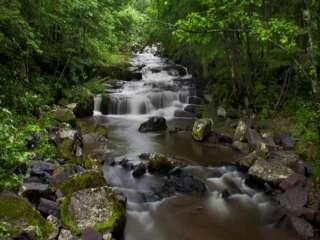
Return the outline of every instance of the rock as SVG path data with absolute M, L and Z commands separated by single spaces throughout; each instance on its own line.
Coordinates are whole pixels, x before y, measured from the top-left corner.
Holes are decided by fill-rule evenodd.
M 239 164 L 239 165 L 246 168 L 250 168 L 257 160 L 262 161 L 264 160 L 264 156 L 261 155 L 263 154 L 259 154 L 259 153 L 255 151 L 251 153 L 241 158 L 240 157 Z
M 292 225 L 292 226 L 299 235 L 300 236 L 304 238 L 310 238 L 314 236 L 314 229 L 312 225 L 302 218 L 297 217 L 293 216 L 291 218 L 290 216 L 290 221 Z
M 48 215 L 52 215 L 56 217 L 59 217 L 59 207 L 57 202 L 49 200 L 44 198 L 40 198 L 40 200 L 39 204 L 37 208 L 40 212 L 48 216 Z
M 32 206 L 26 199 L 9 192 L 0 192 L 0 221 L 2 226 L 7 226 L 5 227 L 9 232 L 9 237 L 15 237 L 27 232 L 32 235 L 30 239 L 46 239 L 52 232 L 53 228 L 51 224 L 43 218 L 39 212 L 32 207 Z M 36 225 L 37 229 L 36 231 L 32 231 Z M 36 237 L 33 237 L 35 233 Z
M 236 141 L 232 143 L 232 146 L 237 149 L 242 153 L 247 154 L 249 154 L 250 150 L 249 144 L 243 142 L 237 141 Z
M 19 193 L 22 196 L 28 198 L 31 202 L 35 203 L 38 202 L 41 197 L 50 197 L 51 194 L 52 196 L 52 192 L 49 188 L 49 184 L 45 184 L 33 182 L 29 183 L 24 183 L 21 187 Z
M 77 173 L 80 173 L 85 171 L 86 170 L 82 167 L 77 165 L 72 165 L 72 164 L 70 165 L 65 165 L 58 168 L 54 171 L 53 176 L 52 182 L 55 184 L 58 184 L 63 182 L 69 177 Z
M 262 134 L 263 139 L 268 149 L 273 150 L 277 149 L 278 146 L 276 144 L 271 134 L 267 133 L 263 133 L 265 134 Z
M 129 171 L 133 169 L 134 169 L 135 166 L 134 165 L 132 162 L 129 162 L 131 161 L 125 158 L 123 158 L 119 163 L 119 165 L 125 169 L 125 170 L 129 170 Z
M 81 236 L 82 240 L 103 240 L 103 235 L 102 233 L 98 233 L 98 232 L 91 228 L 88 228 L 86 229 L 81 232 Z
M 276 162 L 280 163 L 284 165 L 294 169 L 297 165 L 298 164 L 300 159 L 298 155 L 293 151 L 271 151 L 269 155 L 269 161 Z
M 271 183 L 276 186 L 280 184 L 280 182 L 290 177 L 293 173 L 293 171 L 289 168 L 279 163 L 264 161 L 266 160 L 258 160 L 260 161 L 255 161 L 255 163 L 249 169 L 249 175 L 253 176 L 254 177 L 263 181 Z
M 93 133 L 97 134 L 106 138 L 108 137 L 108 127 L 106 124 L 98 122 L 93 119 L 77 119 L 76 121 L 76 125 L 77 129 L 81 129 L 80 130 L 83 135 L 91 133 Z
M 149 120 L 141 124 L 139 128 L 139 132 L 143 132 L 143 133 L 155 131 L 165 131 L 167 128 L 166 119 L 162 117 L 151 117 Z
M 229 137 L 225 135 L 213 132 L 212 131 L 206 140 L 206 142 L 216 144 L 231 144 L 232 142 L 232 138 Z
M 172 175 L 169 178 L 169 179 L 166 184 L 171 187 L 173 186 L 177 192 L 184 193 L 193 193 L 201 195 L 205 194 L 207 190 L 205 184 L 201 181 L 195 178 L 191 175 L 184 173 L 180 173 L 182 174 L 178 174 Z
M 79 233 L 89 228 L 93 229 L 98 232 L 106 232 L 108 231 L 120 233 L 124 230 L 125 218 L 125 207 L 122 202 L 119 202 L 114 192 L 109 187 L 101 187 L 99 188 L 93 188 L 81 190 L 68 195 L 63 202 L 61 206 L 61 218 L 64 224 L 75 233 Z
M 104 177 L 102 171 L 97 171 L 91 170 L 85 172 L 76 174 L 71 176 L 66 179 L 61 183 L 57 185 L 55 185 L 59 188 L 63 195 L 67 195 L 79 190 L 90 188 L 95 188 L 100 187 L 108 185 L 107 184 Z
M 174 113 L 174 117 L 181 118 L 196 118 L 196 114 L 182 110 L 176 110 Z
M 76 103 L 76 105 L 74 109 L 73 110 L 74 113 L 77 118 L 89 117 L 93 115 L 94 109 L 94 97 L 95 96 L 92 95 L 88 96 L 80 102 Z
M 298 216 L 303 212 L 303 209 L 307 203 L 308 199 L 308 195 L 305 189 L 301 186 L 296 186 L 289 189 L 279 196 L 278 199 L 280 203 L 281 206 L 291 213 L 292 213 Z
M 108 95 L 104 94 L 101 97 L 101 101 L 100 110 L 102 114 L 108 114 L 109 112 L 109 111 L 110 105 L 109 107 L 110 101 L 110 97 Z
M 73 123 L 76 119 L 76 117 L 72 110 L 71 110 L 67 108 L 57 107 L 51 111 L 50 114 L 52 118 L 58 121 L 62 122 Z
M 60 232 L 58 240 L 77 240 L 77 239 L 71 232 L 71 231 L 64 229 L 63 228 Z
M 103 240 L 113 240 L 112 234 L 110 233 L 105 234 L 103 236 Z
M 189 104 L 200 105 L 204 102 L 203 101 L 202 98 L 195 96 L 191 96 L 190 98 L 189 96 L 188 102 Z
M 133 177 L 138 178 L 142 177 L 146 172 L 146 166 L 142 163 L 138 164 L 140 165 L 135 166 L 133 171 L 132 174 Z
M 276 138 L 276 142 L 285 149 L 288 150 L 293 149 L 295 145 L 295 140 L 292 135 L 288 133 L 285 133 Z
M 217 116 L 220 117 L 226 118 L 227 117 L 227 113 L 224 107 L 220 106 L 219 106 L 217 110 Z
M 159 153 L 152 153 L 150 154 L 140 155 L 140 158 L 149 160 L 148 161 L 147 166 L 149 172 L 153 174 L 153 173 L 166 174 L 172 169 L 174 168 L 174 164 L 164 155 Z
M 245 121 L 241 120 L 239 121 L 234 134 L 234 140 L 237 141 L 244 142 L 246 140 L 247 136 L 247 132 L 249 128 L 248 124 Z
M 23 230 L 22 235 L 27 237 L 29 239 L 36 239 L 37 237 L 37 230 L 36 226 L 29 226 Z
M 188 104 L 190 105 L 185 106 L 184 111 L 189 112 L 195 114 L 197 114 L 198 105 L 192 104 Z
M 28 149 L 33 149 L 37 146 L 40 141 L 42 137 L 41 133 L 37 132 L 38 133 L 33 133 L 31 137 L 28 139 L 27 140 L 27 145 Z
M 104 137 L 99 134 L 95 133 L 90 133 L 83 135 L 82 145 L 83 149 L 83 158 L 81 162 L 80 161 L 80 165 L 87 169 L 98 169 L 103 163 L 108 151 L 107 146 L 107 144 L 108 140 Z
M 306 178 L 302 175 L 295 173 L 291 175 L 290 176 L 290 177 L 282 181 L 281 182 L 279 186 L 281 189 L 285 191 L 293 187 L 300 185 L 301 186 L 305 184 Z
M 253 129 L 249 129 L 251 128 L 247 129 L 247 136 L 246 138 L 250 146 L 254 149 L 258 151 L 267 153 L 268 151 L 267 145 L 264 141 L 263 139 L 258 132 Z
M 192 131 L 192 136 L 194 140 L 199 141 L 203 141 L 210 135 L 212 127 L 213 127 L 213 123 L 211 119 L 199 119 L 194 123 Z
M 48 240 L 54 240 L 58 239 L 59 233 L 60 233 L 60 229 L 62 226 L 62 224 L 60 220 L 56 217 L 52 215 L 50 215 L 47 217 L 47 221 L 53 226 L 53 230 L 49 237 L 48 236 Z
M 52 174 L 56 167 L 56 165 L 52 163 L 46 162 L 39 162 L 31 165 L 30 171 L 30 175 L 35 176 L 42 176 L 46 174 Z

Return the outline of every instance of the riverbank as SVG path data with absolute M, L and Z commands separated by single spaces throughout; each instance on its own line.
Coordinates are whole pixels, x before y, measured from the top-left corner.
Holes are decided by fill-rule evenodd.
M 0 207 L 5 213 L 1 220 L 1 234 L 26 239 L 78 239 L 122 239 L 148 239 L 151 235 L 155 238 L 175 239 L 179 236 L 199 237 L 199 229 L 203 230 L 202 239 L 211 239 L 213 233 L 231 240 L 235 235 L 240 239 L 287 239 L 312 238 L 317 236 L 319 204 L 318 199 L 319 191 L 317 183 L 312 177 L 313 167 L 294 152 L 295 140 L 289 133 L 272 136 L 272 127 L 264 127 L 254 118 L 243 118 L 220 107 L 214 110 L 216 116 L 212 118 L 196 118 L 204 107 L 205 100 L 194 93 L 188 82 L 195 83 L 189 78 L 181 78 L 181 74 L 186 75 L 184 69 L 164 59 L 160 59 L 149 53 L 141 59 L 151 65 L 130 68 L 129 78 L 121 77 L 125 81 L 101 82 L 92 84 L 96 90 L 103 89 L 101 105 L 97 105 L 97 98 L 88 91 L 88 87 L 78 87 L 66 91 L 58 106 L 50 107 L 39 118 L 39 123 L 46 122 L 44 133 L 35 128 L 29 132 L 26 147 L 32 150 L 43 149 L 43 140 L 52 147 L 53 156 L 47 159 L 36 151 L 33 158 L 20 170 L 25 179 L 17 192 L 2 191 L 0 195 Z M 239 226 L 226 231 L 225 226 L 232 220 Z M 198 224 L 191 224 L 189 219 L 193 219 L 196 212 Z M 109 115 L 105 116 L 100 113 L 104 107 Z M 152 101 L 148 109 L 147 105 L 150 93 Z M 104 96 L 108 99 L 107 104 L 102 105 Z M 188 231 L 182 233 L 178 230 L 187 227 Z M 248 232 L 242 233 L 241 228 L 247 228 Z M 185 88 L 179 88 L 182 79 Z M 129 106 L 141 106 L 145 107 L 129 108 Z M 148 119 L 152 114 L 158 117 Z M 127 100 L 124 96 L 133 96 Z M 55 120 L 48 122 L 43 119 Z

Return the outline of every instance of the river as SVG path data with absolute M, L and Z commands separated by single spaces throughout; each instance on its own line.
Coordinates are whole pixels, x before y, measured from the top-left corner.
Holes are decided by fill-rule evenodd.
M 140 178 L 134 178 L 128 170 L 118 165 L 111 166 L 107 162 L 104 167 L 104 173 L 108 182 L 115 190 L 123 193 L 127 198 L 127 221 L 124 240 L 250 240 L 293 239 L 288 232 L 275 228 L 273 220 L 276 209 L 270 197 L 260 190 L 249 187 L 246 183 L 246 174 L 240 171 L 236 167 L 223 165 L 228 160 L 238 157 L 238 153 L 224 147 L 214 148 L 192 141 L 190 131 L 173 134 L 168 132 L 156 133 L 139 133 L 138 129 L 140 124 L 151 116 L 163 116 L 167 119 L 170 130 L 176 127 L 189 130 L 195 118 L 190 117 L 176 118 L 177 112 L 182 111 L 196 92 L 192 77 L 185 68 L 178 66 L 181 71 L 186 70 L 183 74 L 171 67 L 174 63 L 156 55 L 157 48 L 149 47 L 141 53 L 136 54 L 132 60 L 132 64 L 143 71 L 143 79 L 139 81 L 124 82 L 119 88 L 110 93 L 110 113 L 103 116 L 99 111 L 99 101 L 97 97 L 95 116 L 92 121 L 107 126 L 109 130 L 108 148 L 110 158 L 115 158 L 117 162 L 124 158 L 134 164 L 140 162 L 138 155 L 142 153 L 158 152 L 170 155 L 187 163 L 188 165 L 181 170 L 206 184 L 207 192 L 204 196 L 177 193 L 160 199 L 146 200 L 145 196 L 153 192 L 166 181 L 166 176 L 146 174 Z M 225 198 L 222 193 L 226 191 L 232 195 Z

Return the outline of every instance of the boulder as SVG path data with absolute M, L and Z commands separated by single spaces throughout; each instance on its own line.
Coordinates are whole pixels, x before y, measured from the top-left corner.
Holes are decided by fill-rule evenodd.
M 290 217 L 290 222 L 292 226 L 295 230 L 299 236 L 305 239 L 314 237 L 314 229 L 312 225 L 304 219 L 299 217 L 293 216 Z
M 239 165 L 246 168 L 250 168 L 256 161 L 264 161 L 265 157 L 264 158 L 263 154 L 259 153 L 255 151 L 251 153 L 241 158 L 240 157 L 239 164 Z
M 238 150 L 242 153 L 247 154 L 249 154 L 250 150 L 249 144 L 247 143 L 242 142 L 238 141 L 236 141 L 232 143 L 232 146 Z
M 63 182 L 69 177 L 75 174 L 84 172 L 86 170 L 82 167 L 77 165 L 69 164 L 71 165 L 65 165 L 58 168 L 54 171 L 52 181 L 54 184 L 58 184 Z
M 147 169 L 146 168 L 145 164 L 141 163 L 140 164 L 134 167 L 132 174 L 133 177 L 138 178 L 142 177 L 146 172 Z
M 258 151 L 264 152 L 268 152 L 267 144 L 266 144 L 264 140 L 261 136 L 256 130 L 250 128 L 248 129 L 247 130 L 247 136 L 246 138 L 251 148 L 252 148 Z
M 2 192 L 0 195 L 0 219 L 2 230 L 8 231 L 10 237 L 14 238 L 16 237 L 25 235 L 24 233 L 28 232 L 28 236 L 30 234 L 34 235 L 32 239 L 48 239 L 51 234 L 53 230 L 53 226 L 47 221 L 41 215 L 38 211 L 34 209 L 30 203 L 24 198 L 9 192 Z M 32 230 L 36 228 L 36 232 Z
M 263 139 L 265 143 L 268 148 L 268 149 L 272 149 L 273 150 L 277 148 L 277 146 L 271 134 L 267 133 L 263 133 L 265 134 L 262 134 Z
M 57 107 L 50 112 L 50 116 L 54 119 L 60 122 L 62 122 L 73 123 L 76 119 L 76 117 L 72 110 L 71 110 L 67 108 L 59 107 Z
M 79 190 L 90 188 L 94 188 L 99 187 L 106 186 L 107 184 L 104 177 L 102 172 L 100 171 L 95 171 L 91 170 L 85 172 L 76 174 L 71 176 L 66 179 L 61 183 L 56 185 L 62 193 L 63 195 L 67 195 Z
M 40 198 L 40 201 L 38 206 L 37 207 L 38 210 L 43 214 L 47 216 L 50 215 L 52 215 L 56 217 L 59 217 L 59 206 L 57 202 L 48 199 L 42 198 Z
M 80 165 L 87 169 L 96 169 L 100 167 L 103 163 L 107 153 L 108 152 L 107 147 L 107 139 L 99 134 L 97 133 L 86 133 L 88 134 L 84 134 L 82 138 L 83 158 L 80 163 Z
M 295 173 L 291 175 L 290 176 L 290 177 L 282 181 L 281 182 L 279 186 L 283 191 L 285 191 L 296 186 L 301 186 L 305 184 L 306 180 L 305 176 Z
M 187 73 L 186 68 L 180 65 L 168 65 L 170 66 L 166 66 L 163 68 L 164 70 L 169 72 L 169 75 L 174 76 L 178 76 L 176 75 L 183 76 L 187 75 Z
M 49 240 L 57 240 L 60 232 L 60 228 L 62 228 L 62 223 L 59 219 L 59 218 L 52 215 L 50 215 L 47 217 L 47 221 L 53 226 L 53 230 L 48 239 Z
M 74 236 L 70 230 L 62 229 L 60 232 L 58 240 L 77 240 L 76 236 Z
M 37 203 L 41 197 L 46 197 L 50 198 L 53 194 L 52 190 L 50 189 L 48 184 L 46 184 L 35 182 L 25 182 L 21 187 L 19 193 L 21 196 L 25 197 L 31 201 L 33 203 Z
M 250 175 L 258 179 L 272 184 L 276 186 L 280 184 L 280 182 L 290 177 L 294 172 L 289 168 L 279 163 L 266 161 L 267 160 L 258 160 L 260 161 L 255 161 L 255 162 L 249 169 L 249 175 Z
M 155 131 L 165 131 L 167 128 L 166 119 L 162 117 L 151 117 L 149 120 L 141 124 L 139 128 L 139 132 L 143 132 L 143 133 Z
M 308 194 L 305 188 L 301 186 L 296 186 L 291 188 L 290 188 L 280 195 L 278 198 L 279 201 L 281 206 L 289 212 L 295 215 L 300 216 L 303 212 L 306 205 L 308 201 Z
M 247 136 L 247 132 L 249 128 L 248 124 L 243 120 L 241 120 L 239 121 L 234 134 L 234 139 L 235 141 L 244 142 L 246 140 Z
M 288 151 L 282 150 L 284 151 L 279 150 L 281 151 L 274 151 L 270 152 L 268 159 L 273 162 L 277 162 L 289 167 L 293 169 L 295 169 L 300 159 L 298 155 L 293 151 Z
M 80 118 L 92 116 L 94 111 L 94 95 L 87 88 L 80 86 L 76 86 L 74 87 L 69 89 L 65 89 L 63 92 L 64 96 L 68 99 L 68 101 L 72 103 L 66 106 L 71 110 L 72 110 L 76 117 Z
M 73 232 L 78 234 L 86 229 L 91 228 L 98 232 L 106 232 L 110 231 L 116 235 L 123 233 L 126 215 L 125 210 L 125 205 L 123 202 L 119 201 L 115 193 L 109 187 L 100 187 L 98 188 L 91 188 L 78 191 L 68 195 L 61 204 L 61 218 L 65 226 L 66 226 Z
M 196 118 L 196 114 L 194 113 L 189 112 L 182 110 L 176 110 L 174 113 L 174 117 L 181 118 Z
M 142 154 L 139 156 L 140 158 L 148 161 L 147 166 L 149 172 L 153 174 L 153 173 L 166 174 L 171 170 L 175 167 L 174 166 L 173 162 L 168 159 L 165 155 L 158 153 L 145 153 L 147 154 Z
M 213 127 L 213 121 L 210 119 L 198 119 L 194 124 L 192 130 L 192 136 L 194 140 L 199 141 L 203 141 L 210 135 L 212 127 Z

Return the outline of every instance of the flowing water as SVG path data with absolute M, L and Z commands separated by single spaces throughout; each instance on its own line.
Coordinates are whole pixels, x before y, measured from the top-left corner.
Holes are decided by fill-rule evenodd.
M 147 48 L 144 52 L 136 55 L 131 63 L 143 72 L 143 80 L 127 82 L 118 89 L 111 93 L 110 110 L 109 114 L 104 116 L 99 112 L 100 98 L 96 97 L 96 117 L 90 121 L 108 126 L 109 130 L 109 143 L 110 155 L 117 160 L 125 158 L 134 163 L 140 162 L 138 155 L 147 152 L 158 152 L 170 155 L 187 163 L 183 171 L 204 182 L 209 193 L 204 196 L 177 193 L 157 200 L 146 200 L 145 196 L 155 191 L 165 182 L 167 177 L 147 174 L 138 179 L 133 178 L 130 171 L 118 165 L 112 166 L 106 164 L 104 168 L 105 176 L 114 189 L 123 193 L 127 198 L 127 222 L 125 232 L 125 240 L 247 240 L 295 239 L 285 231 L 276 230 L 273 226 L 274 208 L 272 201 L 261 191 L 246 186 L 246 175 L 232 166 L 221 165 L 239 156 L 229 148 L 220 147 L 214 148 L 205 146 L 191 140 L 191 136 L 189 131 L 176 134 L 164 133 L 153 133 L 143 134 L 138 132 L 139 124 L 152 116 L 163 116 L 167 118 L 169 127 L 190 128 L 194 120 L 185 118 L 175 118 L 174 113 L 178 110 L 183 110 L 190 98 L 196 93 L 192 81 L 192 77 L 179 66 L 181 73 L 172 68 L 173 63 L 155 55 L 156 48 Z M 222 193 L 227 190 L 232 195 L 225 199 Z

